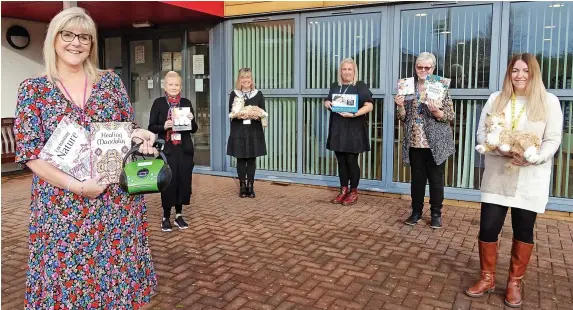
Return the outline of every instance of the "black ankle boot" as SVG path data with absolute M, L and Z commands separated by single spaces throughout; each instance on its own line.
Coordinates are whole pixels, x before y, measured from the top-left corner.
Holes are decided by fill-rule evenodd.
M 254 190 L 254 182 L 252 181 L 248 181 L 247 184 L 247 196 L 251 198 L 255 198 L 256 196 Z
M 246 180 L 240 180 L 240 191 L 239 196 L 240 198 L 244 198 L 247 197 L 247 184 Z

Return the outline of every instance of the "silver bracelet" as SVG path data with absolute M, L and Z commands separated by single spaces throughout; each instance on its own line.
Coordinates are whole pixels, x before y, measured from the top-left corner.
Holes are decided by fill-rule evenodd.
M 70 178 L 70 180 L 67 186 L 67 191 L 70 191 L 70 186 L 72 182 L 74 179 L 75 178 Z

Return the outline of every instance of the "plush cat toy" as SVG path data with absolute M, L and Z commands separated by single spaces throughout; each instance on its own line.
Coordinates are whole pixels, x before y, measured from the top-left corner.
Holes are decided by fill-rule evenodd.
M 229 115 L 229 118 L 236 118 L 236 116 L 244 106 L 245 100 L 240 96 L 236 96 L 234 99 L 232 106 L 231 111 Z
M 233 102 L 231 111 L 229 115 L 230 118 L 234 118 L 246 120 L 246 119 L 255 120 L 261 120 L 263 127 L 267 127 L 268 123 L 268 113 L 256 106 L 244 106 L 244 99 L 239 96 L 235 97 Z
M 540 138 L 531 133 L 506 129 L 506 122 L 505 113 L 501 112 L 501 114 L 487 113 L 485 122 L 486 134 L 486 139 L 484 144 L 477 145 L 475 149 L 482 154 L 495 150 L 496 148 L 504 152 L 510 152 L 521 155 L 530 163 L 535 163 L 538 159 L 538 153 L 541 143 Z M 516 167 L 508 163 L 508 169 L 512 169 Z

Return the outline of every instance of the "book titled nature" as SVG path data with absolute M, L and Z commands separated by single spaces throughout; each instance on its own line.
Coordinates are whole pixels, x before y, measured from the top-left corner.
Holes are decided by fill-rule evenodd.
M 427 75 L 425 82 L 425 91 L 421 95 L 420 101 L 426 103 L 430 101 L 434 102 L 440 108 L 445 97 L 451 81 L 450 79 L 435 75 Z
M 77 179 L 83 181 L 90 178 L 90 160 L 89 143 L 86 130 L 68 117 L 64 116 L 40 152 L 39 158 L 44 160 Z
M 105 185 L 119 182 L 119 178 L 122 168 L 123 159 L 131 147 L 131 135 L 134 129 L 132 123 L 128 122 L 107 122 L 103 123 L 92 123 L 90 128 L 89 139 L 91 142 L 91 151 L 92 155 L 91 166 L 91 170 L 94 175 L 102 176 L 100 184 Z

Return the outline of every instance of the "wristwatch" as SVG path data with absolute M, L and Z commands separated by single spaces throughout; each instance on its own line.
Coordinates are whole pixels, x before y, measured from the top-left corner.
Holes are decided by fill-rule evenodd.
M 356 113 L 353 113 L 353 117 L 355 118 L 357 116 Z

